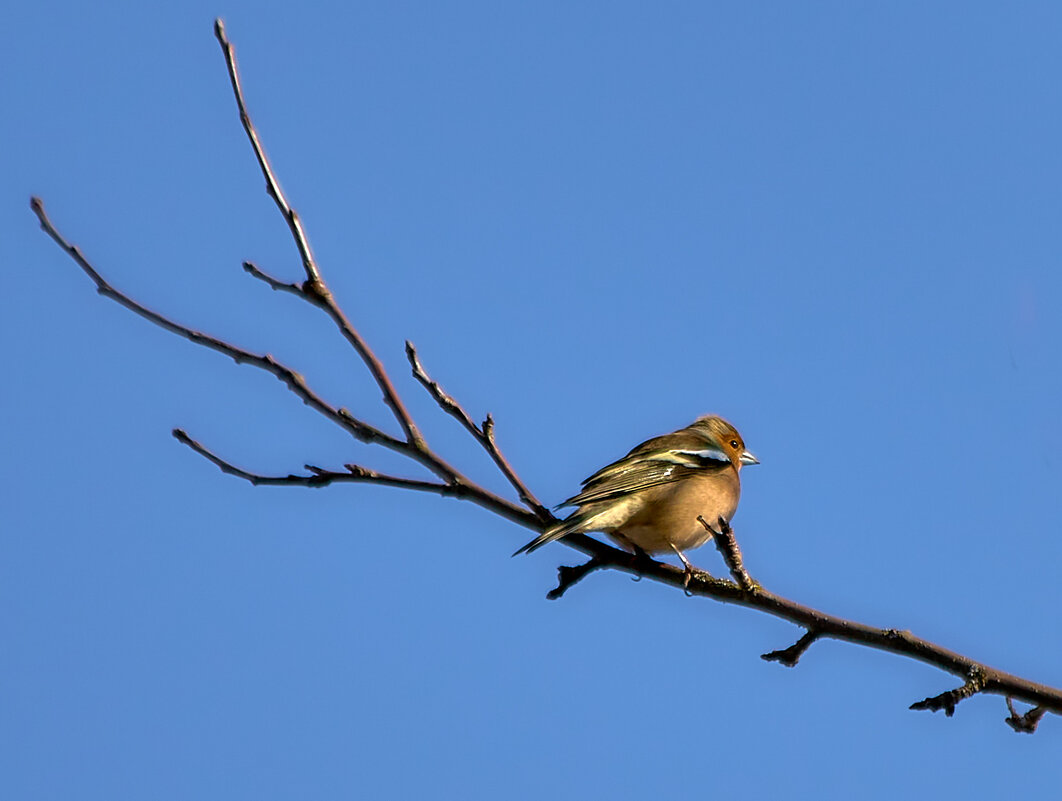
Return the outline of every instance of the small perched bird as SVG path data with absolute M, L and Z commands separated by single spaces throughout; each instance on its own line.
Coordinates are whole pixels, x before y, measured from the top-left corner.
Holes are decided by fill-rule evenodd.
M 719 416 L 702 416 L 689 426 L 649 440 L 635 447 L 623 458 L 603 468 L 585 480 L 581 491 L 558 507 L 577 507 L 566 519 L 554 525 L 513 554 L 531 552 L 548 543 L 575 533 L 603 532 L 627 551 L 651 554 L 675 552 L 687 570 L 687 580 L 693 569 L 683 552 L 701 546 L 730 522 L 737 508 L 740 495 L 739 473 L 742 466 L 760 463 L 745 447 L 742 437 L 732 425 Z

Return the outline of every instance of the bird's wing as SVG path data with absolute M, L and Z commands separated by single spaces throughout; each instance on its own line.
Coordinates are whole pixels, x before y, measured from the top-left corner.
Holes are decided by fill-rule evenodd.
M 583 489 L 576 495 L 564 502 L 561 506 L 580 506 L 616 498 L 625 494 L 676 481 L 704 471 L 720 471 L 732 466 L 729 458 L 719 450 L 709 446 L 701 439 L 695 438 L 690 441 L 676 440 L 674 435 L 665 435 L 648 441 L 638 446 L 625 457 L 601 469 L 583 482 Z

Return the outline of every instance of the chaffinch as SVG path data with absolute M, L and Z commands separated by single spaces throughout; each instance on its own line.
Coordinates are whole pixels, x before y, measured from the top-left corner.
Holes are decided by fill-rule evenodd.
M 703 545 L 721 529 L 721 519 L 728 525 L 739 504 L 741 466 L 760 463 L 745 447 L 742 437 L 730 423 L 717 416 L 703 416 L 685 428 L 651 439 L 635 447 L 625 457 L 605 467 L 586 479 L 580 492 L 557 507 L 576 506 L 575 511 L 518 550 L 514 555 L 533 551 L 548 543 L 574 533 L 603 532 L 627 551 L 654 554 L 675 552 L 689 572 L 693 569 L 683 552 Z

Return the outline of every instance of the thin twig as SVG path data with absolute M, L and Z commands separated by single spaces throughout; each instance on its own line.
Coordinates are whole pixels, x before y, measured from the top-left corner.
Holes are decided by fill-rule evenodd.
M 375 427 L 350 415 L 346 410 L 333 407 L 310 388 L 303 376 L 267 354 L 257 354 L 202 332 L 192 329 L 149 309 L 112 285 L 92 266 L 78 247 L 71 244 L 55 227 L 48 216 L 40 199 L 35 197 L 31 201 L 31 207 L 44 231 L 74 260 L 96 285 L 98 293 L 111 299 L 150 322 L 170 332 L 229 357 L 239 364 L 248 364 L 274 375 L 309 406 L 349 432 L 353 436 L 363 442 L 380 444 L 394 450 L 405 450 L 406 444 Z
M 820 636 L 816 630 L 810 629 L 792 645 L 784 649 L 772 651 L 761 655 L 761 659 L 768 661 L 775 661 L 787 667 L 795 667 L 801 657 Z
M 253 473 L 239 467 L 221 457 L 191 437 L 181 429 L 174 429 L 172 433 L 176 439 L 217 466 L 222 472 L 245 480 L 255 486 L 286 486 L 320 488 L 335 483 L 371 483 L 411 490 L 422 491 L 444 496 L 471 498 L 468 488 L 461 485 L 455 486 L 438 482 L 413 479 L 386 474 L 355 464 L 344 465 L 346 472 L 330 471 L 310 464 L 304 465 L 309 475 L 270 476 Z
M 984 690 L 986 677 L 980 667 L 975 665 L 970 669 L 968 677 L 962 686 L 919 701 L 911 704 L 909 708 L 913 710 L 945 711 L 947 718 L 952 716 L 958 703 Z
M 263 272 L 253 263 L 249 261 L 244 261 L 242 266 L 245 271 L 252 276 L 262 281 L 275 291 L 280 291 L 295 295 L 301 298 L 305 298 L 305 292 L 300 284 L 281 281 Z
M 546 594 L 548 600 L 558 600 L 573 586 L 591 573 L 607 566 L 595 557 L 581 565 L 573 566 L 558 566 L 558 586 Z
M 460 404 L 450 395 L 443 390 L 440 384 L 431 378 L 423 367 L 416 349 L 412 342 L 407 340 L 405 345 L 407 358 L 411 366 L 413 376 L 423 385 L 430 395 L 443 410 L 459 421 L 462 425 L 483 447 L 499 469 L 517 492 L 522 502 L 537 515 L 542 522 L 547 525 L 555 522 L 554 516 L 535 496 L 516 473 L 498 446 L 495 439 L 493 418 L 488 414 L 482 426 L 478 426 Z
M 346 409 L 332 406 L 311 389 L 303 376 L 267 354 L 257 354 L 220 339 L 185 326 L 147 308 L 110 284 L 83 255 L 80 250 L 59 233 L 48 216 L 40 199 L 31 197 L 31 207 L 45 232 L 74 260 L 96 285 L 98 293 L 110 298 L 152 323 L 197 344 L 223 354 L 240 364 L 248 364 L 270 373 L 280 380 L 307 405 L 338 425 L 360 441 L 380 445 L 409 457 L 431 469 L 449 486 L 464 487 L 460 495 L 506 518 L 534 530 L 541 530 L 541 525 L 536 515 L 476 484 L 432 452 L 396 438 L 354 416 Z
M 267 192 L 273 199 L 286 221 L 299 253 L 307 279 L 301 287 L 301 296 L 326 311 L 365 364 L 383 394 L 383 398 L 402 428 L 408 443 L 427 455 L 422 461 L 430 460 L 425 441 L 400 398 L 381 362 L 335 301 L 321 274 L 299 216 L 289 203 L 281 188 L 265 152 L 246 106 L 233 46 L 227 38 L 221 18 L 215 20 L 215 36 L 221 46 L 242 125 L 249 140 L 266 183 Z M 244 267 L 253 275 L 267 282 L 275 289 L 293 290 L 281 283 L 245 263 Z
M 303 465 L 310 475 L 271 476 L 253 473 L 237 466 L 218 455 L 191 437 L 181 429 L 174 429 L 172 433 L 176 439 L 218 467 L 222 472 L 247 481 L 255 486 L 289 486 L 311 488 L 319 488 L 338 483 L 368 483 L 430 493 L 442 496 L 472 501 L 507 519 L 525 526 L 530 524 L 527 513 L 515 507 L 497 505 L 485 498 L 478 488 L 461 482 L 446 483 L 414 479 L 382 473 L 360 465 L 345 464 L 345 472 L 331 471 L 311 464 Z
M 316 283 L 321 281 L 321 276 L 299 216 L 288 202 L 276 178 L 246 107 L 236 61 L 234 48 L 227 38 L 223 22 L 219 17 L 215 22 L 215 36 L 222 48 L 232 88 L 238 108 L 241 123 L 252 146 L 255 156 L 266 182 L 268 195 L 273 199 L 285 218 L 299 253 L 308 281 Z
M 1019 715 L 1015 709 L 1011 698 L 1007 697 L 1006 702 L 1010 715 L 1005 721 L 1015 732 L 1022 733 L 1034 733 L 1041 719 L 1047 710 L 1039 706 L 1029 709 L 1026 713 Z
M 707 531 L 712 535 L 712 539 L 737 584 L 744 590 L 749 591 L 757 586 L 756 582 L 752 579 L 744 566 L 742 554 L 729 523 L 722 517 L 718 518 L 719 532 L 715 531 L 706 521 L 703 516 L 698 516 L 698 520 Z

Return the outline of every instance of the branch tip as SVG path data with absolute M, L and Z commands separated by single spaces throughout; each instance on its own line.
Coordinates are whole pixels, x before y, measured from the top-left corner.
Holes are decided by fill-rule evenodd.
M 546 598 L 550 600 L 558 600 L 564 595 L 566 591 L 594 571 L 606 566 L 604 562 L 595 556 L 582 565 L 572 566 L 559 566 L 557 570 L 558 574 L 558 586 L 547 593 Z
M 1039 706 L 1033 707 L 1020 716 L 1014 708 L 1012 697 L 1006 696 L 1006 702 L 1010 715 L 1004 721 L 1017 733 L 1027 733 L 1031 734 L 1035 732 L 1040 721 L 1046 712 L 1046 708 Z
M 426 371 L 412 342 L 407 340 L 405 344 L 406 355 L 412 370 L 412 374 L 430 396 L 443 411 L 456 419 L 483 448 L 494 462 L 498 469 L 516 491 L 525 507 L 530 510 L 541 523 L 552 523 L 556 518 L 541 504 L 516 473 L 500 450 L 494 438 L 494 422 L 492 416 L 488 414 L 482 426 L 478 425 L 459 402 L 450 395 Z
M 267 274 L 250 261 L 242 261 L 242 269 L 251 276 L 265 283 L 274 291 L 284 291 L 307 299 L 319 304 L 319 296 L 307 291 L 308 281 L 302 285 L 295 283 L 289 283 L 281 281 Z
M 717 523 L 719 530 L 717 531 L 707 522 L 703 516 L 699 515 L 697 519 L 710 534 L 713 542 L 721 555 L 737 585 L 746 593 L 751 593 L 762 588 L 753 580 L 745 568 L 743 562 L 743 557 L 732 528 L 724 517 L 719 517 Z
M 762 660 L 769 661 L 775 661 L 787 667 L 795 667 L 805 652 L 821 637 L 821 633 L 813 629 L 809 629 L 792 645 L 787 648 L 760 655 Z
M 961 686 L 911 704 L 909 709 L 918 711 L 922 710 L 937 711 L 943 710 L 948 718 L 953 716 L 956 706 L 963 700 L 984 690 L 986 682 L 983 670 L 975 665 L 968 672 L 968 677 L 965 683 Z

